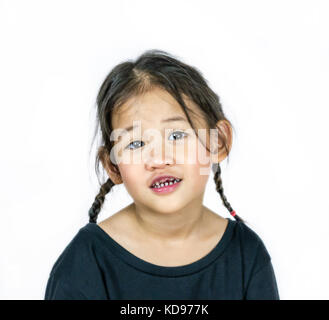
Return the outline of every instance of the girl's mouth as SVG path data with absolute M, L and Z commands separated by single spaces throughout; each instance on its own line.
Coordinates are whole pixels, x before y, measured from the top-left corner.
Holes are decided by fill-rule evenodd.
M 182 179 L 175 179 L 172 181 L 167 181 L 164 183 L 153 185 L 150 187 L 152 191 L 158 194 L 162 194 L 169 193 L 173 192 L 181 183 Z

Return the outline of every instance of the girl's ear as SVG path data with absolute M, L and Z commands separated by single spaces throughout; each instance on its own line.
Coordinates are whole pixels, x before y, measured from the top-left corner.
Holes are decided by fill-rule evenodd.
M 227 153 L 224 145 L 218 136 L 214 135 L 214 136 L 211 140 L 211 148 L 212 152 L 211 155 L 211 159 L 213 163 L 219 163 L 225 159 L 230 151 L 232 146 L 232 139 L 233 137 L 232 132 L 232 128 L 228 121 L 224 120 L 219 120 L 216 125 L 217 127 L 218 133 L 226 143 L 228 149 L 228 153 Z
M 100 159 L 103 166 L 111 180 L 116 184 L 120 184 L 123 183 L 120 173 L 121 172 L 118 172 L 112 163 L 111 163 L 109 154 L 107 150 L 104 146 L 102 146 L 98 149 L 99 159 Z

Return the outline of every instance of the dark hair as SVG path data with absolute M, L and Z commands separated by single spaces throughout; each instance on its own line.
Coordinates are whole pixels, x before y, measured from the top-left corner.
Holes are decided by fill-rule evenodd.
M 106 194 L 110 192 L 115 184 L 109 177 L 105 183 L 99 182 L 99 163 L 101 158 L 103 164 L 105 160 L 117 175 L 121 175 L 116 164 L 110 163 L 109 156 L 114 143 L 110 138 L 112 130 L 112 117 L 113 111 L 120 107 L 124 103 L 132 96 L 141 94 L 157 87 L 165 90 L 174 97 L 180 105 L 186 116 L 192 128 L 196 132 L 195 128 L 189 114 L 192 110 L 185 105 L 182 94 L 199 106 L 200 111 L 209 128 L 219 130 L 219 138 L 225 148 L 228 157 L 230 150 L 229 150 L 226 137 L 216 125 L 219 120 L 226 120 L 233 127 L 231 123 L 224 115 L 218 95 L 212 91 L 203 77 L 201 72 L 195 68 L 184 63 L 177 58 L 164 51 L 153 49 L 145 52 L 134 61 L 129 60 L 116 65 L 107 76 L 101 86 L 96 99 L 97 109 L 97 119 L 94 140 L 100 126 L 101 134 L 101 145 L 96 156 L 95 169 L 100 186 L 100 190 L 96 197 L 89 211 L 89 222 L 96 223 L 98 215 L 105 199 Z M 217 191 L 220 195 L 224 205 L 228 209 L 231 214 L 234 214 L 231 206 L 224 195 L 221 174 L 221 169 L 219 163 L 213 165 L 214 179 Z M 235 214 L 234 217 L 237 221 L 246 222 Z

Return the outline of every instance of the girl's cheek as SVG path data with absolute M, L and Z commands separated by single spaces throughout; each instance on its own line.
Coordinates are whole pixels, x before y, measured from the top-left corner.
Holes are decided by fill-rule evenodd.
M 133 186 L 137 184 L 138 182 L 138 178 L 139 174 L 135 167 L 133 165 L 129 164 L 125 164 L 121 163 L 119 166 L 120 171 L 123 182 L 126 186 Z
M 209 157 L 209 152 L 207 151 L 205 146 L 196 138 L 194 139 L 190 139 L 183 149 L 178 149 L 178 153 L 179 157 L 185 157 L 183 158 L 187 161 L 183 163 L 191 164 L 202 167 L 208 167 L 209 165 L 210 158 Z
M 194 141 L 195 143 L 191 144 L 190 151 L 186 151 L 185 155 L 188 159 L 188 170 L 192 176 L 190 179 L 192 183 L 195 188 L 200 190 L 204 188 L 208 180 L 211 170 L 209 152 L 207 152 L 206 148 L 201 141 L 196 138 Z

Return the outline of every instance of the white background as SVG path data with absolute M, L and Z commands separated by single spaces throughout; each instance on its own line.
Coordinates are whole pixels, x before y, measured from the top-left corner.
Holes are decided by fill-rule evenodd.
M 328 165 L 329 161 L 328 142 L 329 10 L 327 1 L 179 1 L 175 0 L 157 1 L 31 1 L 0 0 L 0 91 L 1 187 L 0 262 L 0 299 L 43 299 L 49 273 L 56 259 L 79 229 L 88 222 L 88 211 L 99 189 L 94 169 L 95 145 L 89 158 L 89 153 L 94 127 L 94 113 L 97 90 L 112 67 L 126 59 L 134 59 L 147 49 L 161 49 L 173 54 L 202 71 L 212 89 L 219 94 L 226 115 L 234 123 L 235 133 L 230 159 L 222 163 L 224 191 L 233 208 L 263 240 L 272 258 L 281 299 L 328 299 L 329 271 L 328 247 L 329 241 Z M 123 187 L 118 187 L 106 200 L 98 220 L 99 222 L 133 201 Z M 204 200 L 205 205 L 225 217 L 231 216 L 223 205 L 210 175 Z

